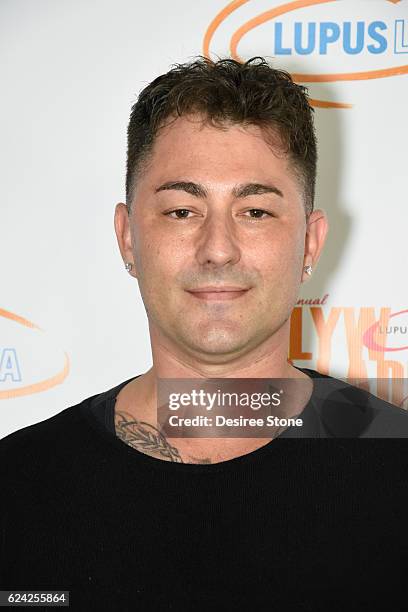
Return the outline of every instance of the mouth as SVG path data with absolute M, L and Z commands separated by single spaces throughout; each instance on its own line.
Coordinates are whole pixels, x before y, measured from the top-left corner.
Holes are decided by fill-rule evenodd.
M 203 289 L 188 291 L 192 296 L 196 298 L 201 300 L 214 301 L 218 301 L 233 300 L 243 296 L 249 291 L 249 289 L 235 288 L 203 288 Z

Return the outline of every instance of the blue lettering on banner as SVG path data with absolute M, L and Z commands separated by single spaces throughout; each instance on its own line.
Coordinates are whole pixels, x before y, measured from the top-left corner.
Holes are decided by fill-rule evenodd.
M 316 42 L 316 23 L 308 23 L 307 26 L 308 30 L 307 37 L 307 44 L 304 48 L 302 45 L 302 29 L 304 24 L 300 22 L 295 22 L 295 49 L 296 53 L 303 55 L 309 54 L 313 52 L 315 48 Z
M 283 24 L 279 22 L 275 22 L 275 54 L 284 55 L 288 55 L 292 53 L 292 51 L 290 48 L 286 48 L 282 47 L 282 34 Z
M 395 21 L 395 25 L 394 52 L 399 54 L 402 53 L 408 53 L 408 20 L 404 20 L 400 19 Z
M 383 53 L 387 48 L 387 39 L 381 34 L 376 30 L 386 30 L 387 26 L 384 22 L 376 21 L 369 24 L 368 29 L 368 34 L 372 39 L 378 43 L 378 47 L 373 44 L 368 45 L 367 48 L 370 53 Z
M 22 381 L 20 369 L 16 352 L 14 348 L 5 348 L 2 350 L 0 350 L 0 382 L 4 382 L 6 379 L 6 377 L 10 377 L 12 382 L 18 382 Z
M 364 47 L 365 23 L 360 20 L 357 24 L 356 40 L 354 46 L 352 46 L 351 26 L 351 22 L 344 22 L 343 39 L 343 48 L 346 53 L 351 54 L 360 54 Z
M 375 21 L 368 23 L 361 21 L 353 22 L 348 20 L 342 23 L 328 22 L 295 22 L 293 30 L 293 40 L 290 42 L 289 27 L 282 22 L 274 22 L 274 55 L 290 55 L 294 52 L 299 55 L 309 55 L 315 52 L 321 55 L 327 55 L 333 45 L 340 45 L 346 55 L 358 55 L 366 50 L 372 54 L 382 54 L 388 49 L 388 41 L 386 35 L 389 26 L 383 21 Z M 395 20 L 395 53 L 408 53 L 408 20 Z
M 320 24 L 320 45 L 319 49 L 321 54 L 327 54 L 327 48 L 329 43 L 333 43 L 337 41 L 340 37 L 340 28 L 337 23 L 331 22 L 324 22 Z

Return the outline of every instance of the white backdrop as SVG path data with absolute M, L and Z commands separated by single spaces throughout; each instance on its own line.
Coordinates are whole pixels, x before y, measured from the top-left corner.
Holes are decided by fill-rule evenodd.
M 314 368 L 340 378 L 375 377 L 392 379 L 389 398 L 406 407 L 397 379 L 408 378 L 407 202 L 408 0 L 296 0 L 284 6 L 282 0 L 207 0 L 203 2 L 157 0 L 147 3 L 131 0 L 2 0 L 0 6 L 1 87 L 0 106 L 1 155 L 0 436 L 48 417 L 151 367 L 151 356 L 147 322 L 137 283 L 124 269 L 114 233 L 113 218 L 115 204 L 125 198 L 126 130 L 131 106 L 138 92 L 153 78 L 169 69 L 172 63 L 188 61 L 200 52 L 244 58 L 263 54 L 307 85 L 316 105 L 315 117 L 319 142 L 319 167 L 316 207 L 326 209 L 331 225 L 327 246 L 312 280 L 304 287 L 292 319 L 294 334 L 290 355 L 296 365 Z

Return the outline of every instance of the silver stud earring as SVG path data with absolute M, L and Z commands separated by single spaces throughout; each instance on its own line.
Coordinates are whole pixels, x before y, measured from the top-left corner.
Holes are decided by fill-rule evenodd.
M 313 270 L 311 265 L 308 265 L 304 266 L 304 272 L 310 276 L 312 274 L 312 270 Z
M 131 262 L 126 262 L 125 267 L 125 268 L 129 273 L 133 266 L 133 264 Z

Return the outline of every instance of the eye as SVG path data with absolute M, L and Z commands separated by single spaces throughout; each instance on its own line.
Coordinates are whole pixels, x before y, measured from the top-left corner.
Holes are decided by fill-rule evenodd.
M 273 216 L 272 214 L 262 209 L 251 209 L 245 212 L 253 212 L 265 214 L 271 217 L 272 216 Z M 264 217 L 256 216 L 255 217 L 251 217 L 251 220 L 256 220 L 261 219 Z
M 193 212 L 186 209 L 176 209 L 163 214 L 166 216 L 169 216 L 173 214 L 174 213 L 186 213 Z M 177 217 L 172 217 L 170 218 L 177 219 L 184 219 L 188 217 L 184 216 L 178 217 L 176 216 Z

